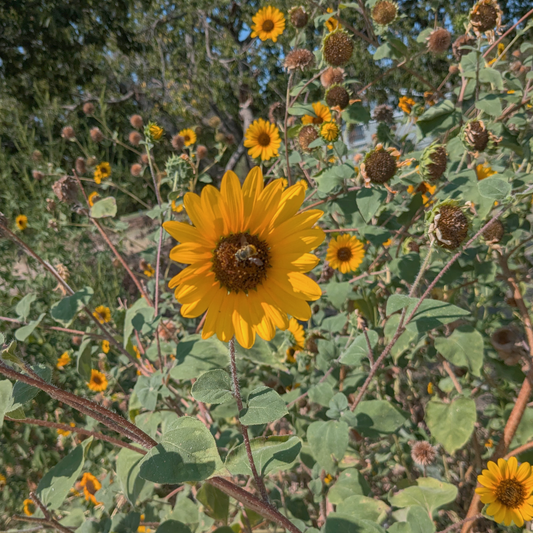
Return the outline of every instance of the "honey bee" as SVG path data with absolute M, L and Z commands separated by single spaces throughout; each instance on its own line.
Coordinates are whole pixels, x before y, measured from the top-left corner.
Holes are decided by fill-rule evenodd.
M 257 266 L 263 266 L 263 261 L 257 257 L 255 257 L 258 253 L 257 249 L 254 245 L 250 244 L 246 241 L 246 239 L 243 235 L 241 238 L 241 247 L 235 254 L 236 260 L 240 262 L 248 260 Z

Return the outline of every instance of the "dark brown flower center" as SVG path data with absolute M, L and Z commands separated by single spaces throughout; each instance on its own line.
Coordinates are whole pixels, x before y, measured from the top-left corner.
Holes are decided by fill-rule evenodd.
M 246 292 L 257 288 L 267 277 L 267 271 L 270 266 L 271 256 L 268 244 L 264 241 L 260 240 L 257 236 L 246 233 L 238 233 L 221 238 L 216 247 L 213 254 L 213 269 L 216 280 L 229 291 L 237 293 L 241 291 Z
M 352 251 L 350 247 L 342 247 L 338 249 L 337 254 L 337 258 L 341 261 L 346 262 L 344 261 L 349 261 L 352 257 L 353 256 Z
M 184 135 L 184 137 L 183 137 L 185 141 L 185 142 L 189 142 L 190 140 L 190 136 L 188 135 Z
M 92 380 L 95 385 L 101 385 L 102 382 L 100 377 L 98 376 L 93 376 Z
M 96 491 L 96 489 L 92 480 L 87 480 L 85 486 L 86 490 L 91 494 L 94 495 Z
M 260 146 L 266 147 L 270 145 L 271 139 L 269 134 L 265 132 L 263 132 L 258 136 L 257 141 Z
M 501 481 L 496 489 L 496 496 L 499 501 L 508 507 L 515 509 L 524 503 L 526 496 L 526 491 L 522 483 L 521 483 L 515 479 L 505 479 Z
M 272 20 L 268 19 L 264 21 L 262 25 L 262 30 L 266 32 L 269 32 L 273 30 L 275 26 L 274 22 Z
M 315 124 L 321 124 L 325 121 L 324 120 L 321 116 L 316 116 L 318 117 L 313 117 L 312 121 L 314 125 Z

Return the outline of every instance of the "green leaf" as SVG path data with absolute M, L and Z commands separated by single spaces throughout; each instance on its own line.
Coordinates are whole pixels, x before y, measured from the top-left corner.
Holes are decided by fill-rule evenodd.
M 397 522 L 393 524 L 387 529 L 387 533 L 413 533 L 410 524 L 406 522 Z
M 455 105 L 451 100 L 445 100 L 431 107 L 422 114 L 418 119 L 416 124 L 424 137 L 429 134 L 433 134 L 451 129 L 454 126 L 460 124 L 461 118 L 461 114 L 456 110 Z
M 91 346 L 92 340 L 90 337 L 84 339 L 78 350 L 77 355 L 77 372 L 87 381 L 89 381 L 91 377 L 92 364 L 91 359 Z
M 339 513 L 351 516 L 355 518 L 372 521 L 373 522 L 382 522 L 386 516 L 389 509 L 388 505 L 381 501 L 361 495 L 353 495 L 337 506 L 336 511 Z
M 260 475 L 265 475 L 281 471 L 290 469 L 296 461 L 302 447 L 302 442 L 297 436 L 271 436 L 252 439 L 250 443 L 255 464 Z M 231 450 L 226 459 L 225 466 L 232 475 L 252 475 L 244 443 Z
M 327 407 L 329 406 L 329 403 L 333 397 L 335 393 L 331 384 L 325 381 L 310 388 L 308 395 L 311 402 L 317 403 L 322 406 Z
M 17 329 L 15 333 L 15 338 L 21 342 L 23 342 L 32 334 L 35 329 L 40 323 L 44 317 L 46 313 L 42 313 L 38 319 L 32 321 L 28 324 L 24 326 Z
M 207 479 L 223 467 L 213 436 L 203 423 L 196 419 L 189 417 L 182 417 L 176 421 L 171 430 L 164 433 L 160 444 L 150 450 L 141 462 L 140 469 L 140 476 L 144 479 L 157 483 L 169 483 L 174 484 L 201 481 Z
M 83 306 L 88 304 L 94 292 L 91 287 L 85 287 L 71 296 L 64 298 L 53 306 L 52 307 L 50 313 L 53 319 L 62 324 L 67 325 L 74 319 L 76 315 Z
M 340 361 L 343 364 L 353 366 L 359 366 L 363 361 L 368 359 L 369 352 L 367 343 L 364 335 L 359 335 L 344 353 Z M 371 347 L 374 349 L 377 344 L 379 337 L 376 331 L 368 330 L 368 335 Z
M 358 518 L 345 514 L 334 512 L 328 514 L 324 530 L 324 533 L 385 533 L 384 529 L 373 521 Z
M 32 400 L 42 389 L 37 388 L 17 380 L 13 388 L 12 399 L 12 404 L 9 408 L 10 411 L 14 411 L 21 407 L 26 403 Z M 47 382 L 51 380 L 52 370 L 48 367 L 41 364 L 31 365 L 31 369 L 38 375 Z
M 13 387 L 11 382 L 5 379 L 0 382 L 0 429 L 3 425 L 4 417 L 8 410 L 11 410 L 12 400 L 12 391 Z
M 414 506 L 419 506 L 426 510 L 429 516 L 433 516 L 433 512 L 440 507 L 449 503 L 455 500 L 458 491 L 455 486 L 438 480 L 433 478 L 428 477 L 417 479 L 417 486 L 411 486 L 401 491 L 389 498 L 389 502 L 396 507 L 402 508 Z
M 141 309 L 148 308 L 150 307 L 148 303 L 144 298 L 140 298 L 129 308 L 127 310 L 125 314 L 124 325 L 124 330 L 123 345 L 125 349 L 128 344 L 130 337 L 133 333 L 134 327 L 132 322 L 134 318 Z
M 433 521 L 427 511 L 423 508 L 417 505 L 416 505 L 409 508 L 407 514 L 407 522 L 409 523 L 412 533 L 435 533 L 436 529 L 435 525 Z
M 36 294 L 30 293 L 23 297 L 18 303 L 15 309 L 17 314 L 22 321 L 25 322 L 27 321 L 30 311 L 31 305 L 37 298 Z
M 502 108 L 500 96 L 495 94 L 487 94 L 475 102 L 475 107 L 480 110 L 481 110 L 491 116 L 499 116 L 502 112 Z
M 340 309 L 347 301 L 350 294 L 353 293 L 354 286 L 348 282 L 343 282 L 339 283 L 335 281 L 330 281 L 326 286 L 327 298 L 332 304 L 335 308 Z
M 128 449 L 124 448 L 119 453 L 117 457 L 116 468 L 116 472 L 124 494 L 125 494 L 131 504 L 135 506 L 138 498 L 145 484 L 145 480 L 139 476 L 140 468 L 140 463 L 143 459 L 143 455 Z
M 341 472 L 336 482 L 328 491 L 328 499 L 331 503 L 336 505 L 341 503 L 352 496 L 357 495 L 368 495 L 370 492 L 370 487 L 360 472 L 354 468 L 349 468 Z
M 428 403 L 426 407 L 426 422 L 430 431 L 433 436 L 444 448 L 449 454 L 453 454 L 456 450 L 461 448 L 469 439 L 474 429 L 474 425 L 477 419 L 475 401 L 469 398 L 460 397 L 455 399 L 450 403 L 445 403 L 438 400 L 433 400 Z
M 159 525 L 155 533 L 191 533 L 191 529 L 185 524 L 176 520 L 166 520 Z
M 85 460 L 87 450 L 92 441 L 92 436 L 84 441 L 79 445 L 44 475 L 39 484 L 36 491 L 37 495 L 45 506 L 52 510 L 56 510 L 62 505 L 74 483 L 81 473 Z
M 110 531 L 113 533 L 136 533 L 139 526 L 140 520 L 140 513 L 136 512 L 131 512 L 127 514 L 121 513 L 114 514 L 112 518 L 111 523 Z
M 489 177 L 478 182 L 479 193 L 481 196 L 495 200 L 501 200 L 506 198 L 510 193 L 512 189 L 512 185 L 508 182 L 500 178 L 493 177 Z
M 272 422 L 281 418 L 288 413 L 285 403 L 276 391 L 266 386 L 261 386 L 249 393 L 247 405 L 241 412 L 239 416 L 240 422 L 246 426 L 251 426 L 264 424 Z
M 447 338 L 440 337 L 435 339 L 435 348 L 445 359 L 457 366 L 463 367 L 467 367 L 473 375 L 479 377 L 481 369 L 483 365 L 484 351 L 484 344 L 482 334 L 470 326 L 461 326 L 455 329 L 451 336 Z
M 91 207 L 90 212 L 90 216 L 93 218 L 97 218 L 114 217 L 117 212 L 117 208 L 116 201 L 114 197 L 107 197 L 97 202 Z
M 313 104 L 297 104 L 289 108 L 288 112 L 290 115 L 297 116 L 309 115 L 316 118 L 316 114 L 312 105 Z
M 355 102 L 348 107 L 343 111 L 342 116 L 343 120 L 348 124 L 352 123 L 359 124 L 359 123 L 366 124 L 370 121 L 371 116 L 369 110 L 360 102 Z
M 383 434 L 391 434 L 398 430 L 405 422 L 408 417 L 407 413 L 396 407 L 386 400 L 369 400 L 367 401 L 361 401 L 353 412 L 355 420 L 355 424 L 349 423 L 360 433 L 366 437 L 376 438 Z
M 154 411 L 156 407 L 158 395 L 162 385 L 161 376 L 161 372 L 156 372 L 149 377 L 140 375 L 134 388 L 134 390 L 142 406 L 149 411 Z
M 196 495 L 196 499 L 203 504 L 207 515 L 216 520 L 222 521 L 223 523 L 227 523 L 229 512 L 229 497 L 228 495 L 212 485 L 205 482 Z
M 487 83 L 490 83 L 494 85 L 495 89 L 500 90 L 504 90 L 503 81 L 501 74 L 498 70 L 491 68 L 487 67 L 483 68 L 479 71 L 479 81 Z M 495 96 L 499 98 L 498 94 L 493 96 Z
M 198 401 L 210 404 L 222 404 L 230 401 L 233 397 L 230 375 L 224 370 L 219 369 L 206 372 L 199 377 L 193 385 L 191 392 L 193 397 Z
M 387 195 L 386 191 L 374 187 L 372 188 L 363 188 L 357 193 L 356 202 L 359 211 L 365 222 L 369 223 L 378 210 L 383 205 Z
M 347 449 L 349 440 L 348 434 L 349 428 L 345 422 L 332 420 L 327 422 L 317 421 L 310 424 L 307 430 L 307 438 L 314 457 L 319 464 L 329 473 L 334 474 L 337 468 L 337 464 L 342 460 Z

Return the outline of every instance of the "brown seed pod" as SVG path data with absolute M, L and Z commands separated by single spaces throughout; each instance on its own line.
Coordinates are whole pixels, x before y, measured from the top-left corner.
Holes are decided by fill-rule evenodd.
M 466 239 L 469 228 L 469 222 L 466 216 L 463 212 L 460 207 L 452 205 L 443 205 L 440 209 L 438 214 L 435 218 L 435 223 L 437 239 L 437 243 L 442 247 L 449 250 L 454 250 L 459 247 L 462 242 Z
M 137 177 L 141 175 L 142 173 L 142 165 L 138 163 L 134 163 L 130 168 L 130 172 L 132 176 Z
M 90 130 L 90 136 L 94 143 L 100 143 L 104 138 L 104 136 L 100 129 L 97 127 L 95 127 Z
M 419 166 L 419 172 L 423 179 L 434 181 L 440 179 L 446 170 L 447 166 L 447 153 L 444 145 L 432 144 L 425 149 L 421 158 Z
M 130 143 L 134 146 L 138 146 L 140 143 L 142 139 L 142 137 L 140 133 L 136 131 L 131 131 L 128 138 Z
M 322 43 L 322 52 L 324 61 L 329 65 L 335 67 L 341 67 L 347 64 L 350 60 L 353 54 L 354 48 L 354 44 L 348 33 L 341 29 L 337 29 L 325 36 Z
M 130 116 L 130 122 L 131 126 L 139 130 L 143 128 L 143 120 L 141 116 L 137 114 Z
M 471 50 L 461 48 L 464 46 L 473 46 L 475 42 L 475 38 L 468 34 L 464 34 L 457 38 L 454 42 L 452 46 L 452 52 L 456 60 L 460 61 L 464 54 L 468 54 Z
M 86 102 L 83 106 L 83 110 L 84 114 L 89 115 L 90 115 L 94 114 L 95 108 L 94 104 L 90 102 Z
M 279 102 L 274 102 L 269 108 L 268 116 L 270 122 L 275 123 L 279 121 L 282 121 L 284 117 L 284 105 Z
M 87 166 L 89 167 L 93 167 L 98 164 L 98 160 L 97 158 L 93 156 L 89 156 L 87 159 Z
M 482 235 L 484 239 L 488 242 L 492 243 L 496 243 L 500 241 L 503 236 L 505 232 L 504 225 L 498 220 L 494 220 L 492 224 L 483 231 Z
M 343 82 L 345 75 L 344 69 L 338 68 L 329 67 L 321 74 L 320 79 L 322 86 L 326 89 L 335 84 L 339 84 Z
M 459 73 L 460 69 L 459 69 L 458 65 L 450 65 L 448 70 L 451 75 Z
M 208 151 L 207 147 L 203 145 L 198 145 L 197 150 L 197 156 L 198 160 L 201 160 L 207 157 Z
M 377 24 L 385 26 L 391 23 L 396 19 L 398 12 L 398 7 L 396 3 L 388 0 L 381 0 L 375 4 L 372 10 L 371 14 L 372 18 Z
M 314 54 L 310 51 L 305 49 L 296 49 L 287 54 L 286 58 L 284 62 L 284 66 L 288 72 L 289 71 L 299 69 L 302 71 L 313 66 L 314 64 L 315 58 Z
M 383 104 L 375 107 L 373 114 L 373 118 L 378 122 L 393 123 L 394 121 L 394 114 L 393 110 L 391 106 L 386 104 Z
M 68 140 L 72 140 L 76 137 L 74 129 L 72 126 L 66 126 L 62 129 L 61 136 L 64 138 Z
M 328 261 L 325 261 L 324 263 L 318 283 L 325 283 L 331 279 L 334 275 L 335 274 L 335 270 L 331 267 Z
M 334 107 L 338 106 L 341 110 L 346 108 L 349 104 L 350 99 L 348 91 L 341 85 L 336 84 L 332 86 L 326 91 L 325 100 L 329 107 Z
M 32 173 L 32 177 L 37 181 L 41 181 L 44 177 L 44 173 L 38 170 L 33 170 Z
M 76 172 L 80 175 L 84 175 L 87 171 L 85 159 L 82 157 L 78 157 L 75 162 L 75 166 Z
M 221 124 L 221 120 L 218 116 L 214 115 L 215 116 L 210 117 L 208 121 L 209 126 L 214 129 L 218 129 L 219 128 Z
M 417 465 L 422 466 L 427 466 L 434 462 L 437 454 L 436 450 L 429 442 L 425 441 L 418 441 L 412 445 L 411 452 L 411 456 L 413 460 Z
M 370 182 L 377 184 L 382 184 L 386 183 L 392 179 L 396 173 L 397 169 L 397 165 L 396 158 L 388 151 L 382 148 L 371 151 L 366 156 L 361 170 L 363 171 Z
M 303 28 L 307 25 L 309 17 L 305 10 L 302 6 L 297 6 L 299 7 L 294 7 L 290 9 L 288 13 L 290 22 L 294 27 L 299 29 Z
M 496 29 L 501 23 L 502 12 L 496 0 L 479 0 L 470 13 L 470 22 L 472 26 L 477 33 L 485 33 Z
M 53 191 L 59 200 L 68 204 L 72 203 L 76 200 L 78 187 L 76 181 L 72 177 L 68 176 L 63 176 L 52 185 Z
M 429 51 L 435 54 L 440 54 L 445 52 L 449 49 L 451 42 L 451 35 L 449 31 L 443 28 L 436 28 L 430 35 L 427 40 L 427 47 Z
M 512 326 L 505 326 L 496 330 L 491 336 L 491 343 L 496 350 L 499 356 L 506 365 L 512 366 L 520 362 L 520 361 L 527 353 L 524 346 L 524 339 L 522 334 L 516 327 Z
M 298 136 L 298 140 L 301 148 L 304 152 L 310 153 L 313 149 L 309 149 L 309 145 L 319 137 L 319 134 L 316 129 L 313 125 L 306 125 L 301 128 Z
M 171 142 L 172 147 L 176 150 L 182 150 L 185 145 L 185 139 L 182 135 L 177 134 L 172 137 Z
M 482 120 L 475 120 L 468 123 L 464 126 L 463 140 L 470 147 L 477 151 L 482 152 L 486 149 L 490 139 L 489 131 L 486 128 Z

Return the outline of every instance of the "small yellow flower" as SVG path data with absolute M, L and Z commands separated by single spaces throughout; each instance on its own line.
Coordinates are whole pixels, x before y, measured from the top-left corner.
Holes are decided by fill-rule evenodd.
M 268 6 L 260 9 L 252 19 L 253 21 L 251 38 L 259 37 L 262 42 L 270 38 L 274 42 L 276 42 L 278 38 L 283 32 L 285 28 L 285 18 L 282 12 L 278 9 L 272 6 Z
M 347 234 L 343 234 L 331 240 L 327 250 L 326 259 L 332 268 L 338 270 L 343 274 L 354 271 L 359 267 L 363 260 L 365 253 L 363 244 L 355 237 Z
M 303 327 L 295 318 L 291 317 L 289 321 L 289 325 L 287 330 L 290 334 L 291 340 L 291 348 L 293 351 L 299 351 L 304 349 L 305 339 L 305 331 Z
M 390 247 L 390 246 L 392 243 L 393 242 L 391 238 L 388 239 L 388 240 L 381 244 L 386 248 Z
M 23 510 L 25 515 L 27 516 L 31 516 L 35 513 L 37 509 L 35 503 L 30 499 L 25 499 L 23 502 Z
M 71 431 L 61 429 L 57 429 L 57 433 L 61 436 L 66 437 L 70 435 L 71 433 Z M 69 425 L 72 427 L 75 427 L 75 423 L 71 422 Z
M 2 474 L 0 474 L 0 488 L 1 488 L 6 485 L 7 480 L 5 476 Z
M 431 395 L 434 394 L 434 387 L 432 383 L 433 382 L 429 382 L 427 386 L 427 393 Z
M 101 305 L 97 307 L 93 313 L 93 316 L 102 324 L 106 323 L 111 321 L 111 313 L 109 308 L 105 306 Z
M 183 204 L 180 204 L 176 203 L 176 200 L 172 200 L 171 205 L 172 211 L 176 212 L 177 213 L 181 213 L 184 209 L 184 208 Z
M 110 345 L 109 341 L 105 340 L 103 340 L 102 343 L 102 350 L 105 354 L 109 353 L 110 349 Z
M 492 439 L 489 438 L 485 443 L 484 445 L 485 447 L 490 449 L 491 448 L 492 448 L 494 444 Z
M 335 30 L 339 27 L 339 22 L 336 18 L 332 17 L 330 17 L 325 23 L 326 26 L 329 32 L 331 32 Z M 327 9 L 327 13 L 332 13 L 333 9 L 330 7 L 328 8 Z
M 324 481 L 326 485 L 330 485 L 333 480 L 333 476 L 329 474 L 325 476 Z
M 148 527 L 143 525 L 139 525 L 137 531 L 139 533 L 150 533 L 151 529 Z M 142 514 L 140 516 L 140 522 L 142 522 L 145 520 L 145 516 L 146 515 Z
M 404 96 L 401 96 L 399 102 L 398 107 L 406 114 L 410 114 L 412 110 L 412 108 L 416 103 L 412 98 Z
M 195 131 L 189 128 L 180 130 L 179 135 L 183 137 L 185 142 L 185 146 L 187 146 L 187 147 L 192 145 L 196 142 L 197 138 Z
M 93 180 L 99 185 L 103 179 L 107 179 L 111 174 L 111 165 L 107 162 L 102 162 L 97 165 L 94 171 Z
M 426 182 L 422 182 L 415 188 L 414 184 L 407 187 L 407 192 L 413 195 L 417 193 L 421 193 L 422 195 L 424 205 L 428 204 L 431 200 L 430 198 L 435 192 L 437 188 L 437 185 L 432 185 Z
M 92 368 L 91 372 L 91 376 L 90 380 L 87 385 L 90 390 L 95 392 L 99 392 L 103 391 L 107 389 L 108 383 L 106 376 L 101 372 Z
M 134 345 L 133 344 L 133 349 L 136 355 L 137 360 L 138 359 L 141 359 L 141 355 L 138 347 Z
M 484 180 L 485 179 L 497 173 L 497 172 L 492 169 L 488 163 L 484 163 L 482 164 L 478 164 L 476 167 L 476 172 L 478 181 Z
M 144 275 L 148 277 L 150 277 L 154 276 L 155 272 L 155 270 L 151 264 L 147 264 L 147 265 L 144 271 Z
M 516 91 L 514 90 L 508 90 L 507 93 L 508 94 L 513 95 L 511 94 L 515 94 Z
M 91 193 L 88 198 L 88 202 L 91 207 L 94 205 L 99 197 L 99 194 L 95 191 Z
M 278 156 L 278 151 L 281 144 L 281 140 L 279 135 L 279 131 L 276 125 L 263 119 L 257 119 L 248 128 L 246 132 L 244 146 L 249 148 L 248 152 L 251 157 L 255 158 L 259 158 L 264 161 Z
M 21 231 L 25 230 L 28 224 L 28 220 L 27 216 L 23 215 L 18 215 L 16 218 L 16 222 L 17 228 Z
M 332 118 L 330 109 L 326 106 L 320 102 L 314 102 L 312 106 L 316 116 L 306 115 L 302 116 L 302 124 L 321 124 L 325 122 L 331 122 Z
M 340 129 L 338 125 L 334 122 L 323 123 L 320 129 L 320 134 L 324 140 L 331 142 L 335 142 L 338 138 L 340 133 Z
M 515 456 L 507 460 L 499 458 L 497 464 L 490 460 L 487 465 L 488 469 L 482 471 L 482 475 L 478 476 L 478 482 L 483 486 L 476 489 L 476 493 L 480 495 L 481 503 L 489 504 L 486 510 L 486 515 L 493 516 L 496 523 L 503 523 L 507 526 L 514 522 L 520 528 L 524 525 L 524 521 L 530 521 L 533 517 L 533 498 L 531 494 L 533 487 L 533 473 L 530 463 L 524 462 L 518 468 L 518 462 Z
M 151 123 L 148 128 L 150 136 L 151 136 L 153 140 L 157 141 L 161 139 L 164 133 L 164 131 L 161 127 L 154 123 Z
M 71 359 L 68 353 L 68 352 L 65 351 L 58 359 L 56 364 L 56 368 L 61 369 L 62 369 L 67 365 L 70 363 Z
M 95 476 L 87 472 L 83 474 L 80 484 L 83 489 L 86 501 L 90 501 L 97 506 L 100 502 L 96 501 L 95 494 L 96 492 L 101 489 L 101 484 L 99 480 Z

